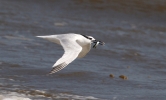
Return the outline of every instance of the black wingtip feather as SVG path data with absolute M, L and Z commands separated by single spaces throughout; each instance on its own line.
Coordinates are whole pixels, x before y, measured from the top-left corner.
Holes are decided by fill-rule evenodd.
M 65 63 L 62 63 L 52 68 L 52 70 L 47 74 L 49 75 L 57 72 L 61 70 L 66 66 L 68 65 L 64 62 Z

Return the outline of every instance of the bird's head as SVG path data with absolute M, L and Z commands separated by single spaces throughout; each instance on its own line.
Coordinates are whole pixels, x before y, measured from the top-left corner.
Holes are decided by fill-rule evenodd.
M 99 45 L 98 44 L 102 45 L 106 44 L 104 42 L 97 40 L 91 36 L 83 35 L 84 37 L 92 41 L 90 42 L 95 44 L 94 45 L 93 48 L 95 48 Z

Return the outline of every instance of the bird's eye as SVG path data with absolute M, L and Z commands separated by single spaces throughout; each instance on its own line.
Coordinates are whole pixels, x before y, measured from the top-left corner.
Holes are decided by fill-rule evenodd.
M 92 40 L 92 38 L 88 38 L 91 40 Z

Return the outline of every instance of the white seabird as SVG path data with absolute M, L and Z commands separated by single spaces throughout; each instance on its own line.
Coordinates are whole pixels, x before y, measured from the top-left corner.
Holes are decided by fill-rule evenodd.
M 84 35 L 80 34 L 69 33 L 67 34 L 50 35 L 44 36 L 35 36 L 37 37 L 45 39 L 60 45 L 63 47 L 64 51 L 64 53 L 62 57 L 56 61 L 57 62 L 53 65 L 53 69 L 52 69 L 49 74 L 52 74 L 59 71 L 65 67 L 70 63 L 76 59 L 77 58 L 81 58 L 85 56 L 90 50 L 91 48 L 91 44 L 94 43 L 96 44 L 92 47 L 95 48 L 96 48 L 98 44 L 103 45 L 106 43 L 96 40 L 91 36 Z

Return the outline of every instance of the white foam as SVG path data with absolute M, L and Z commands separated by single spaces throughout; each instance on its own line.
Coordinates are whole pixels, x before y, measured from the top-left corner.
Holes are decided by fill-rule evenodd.
M 56 94 L 56 99 L 63 99 L 61 98 L 66 99 L 73 99 L 84 100 L 88 99 L 93 100 L 99 100 L 99 99 L 92 96 L 84 96 L 74 95 L 61 93 L 57 95 Z
M 25 96 L 27 95 L 20 94 L 13 92 L 9 92 L 11 93 L 8 93 L 0 95 L 0 100 L 33 100 L 27 97 Z
M 79 100 L 88 100 L 86 99 L 91 100 L 105 100 L 103 99 L 96 98 L 92 96 L 84 96 L 76 95 L 65 93 L 50 94 L 49 96 L 44 95 L 47 94 L 45 91 L 41 90 L 34 90 L 32 91 L 24 91 L 24 93 L 20 93 L 22 94 L 15 92 L 11 92 L 7 91 L 9 92 L 5 91 L 7 92 L 3 91 L 3 93 L 1 90 L 0 96 L 0 100 L 34 100 L 31 98 L 41 98 L 38 100 L 51 100 L 51 98 L 56 99 L 67 99 L 76 100 L 74 99 Z

